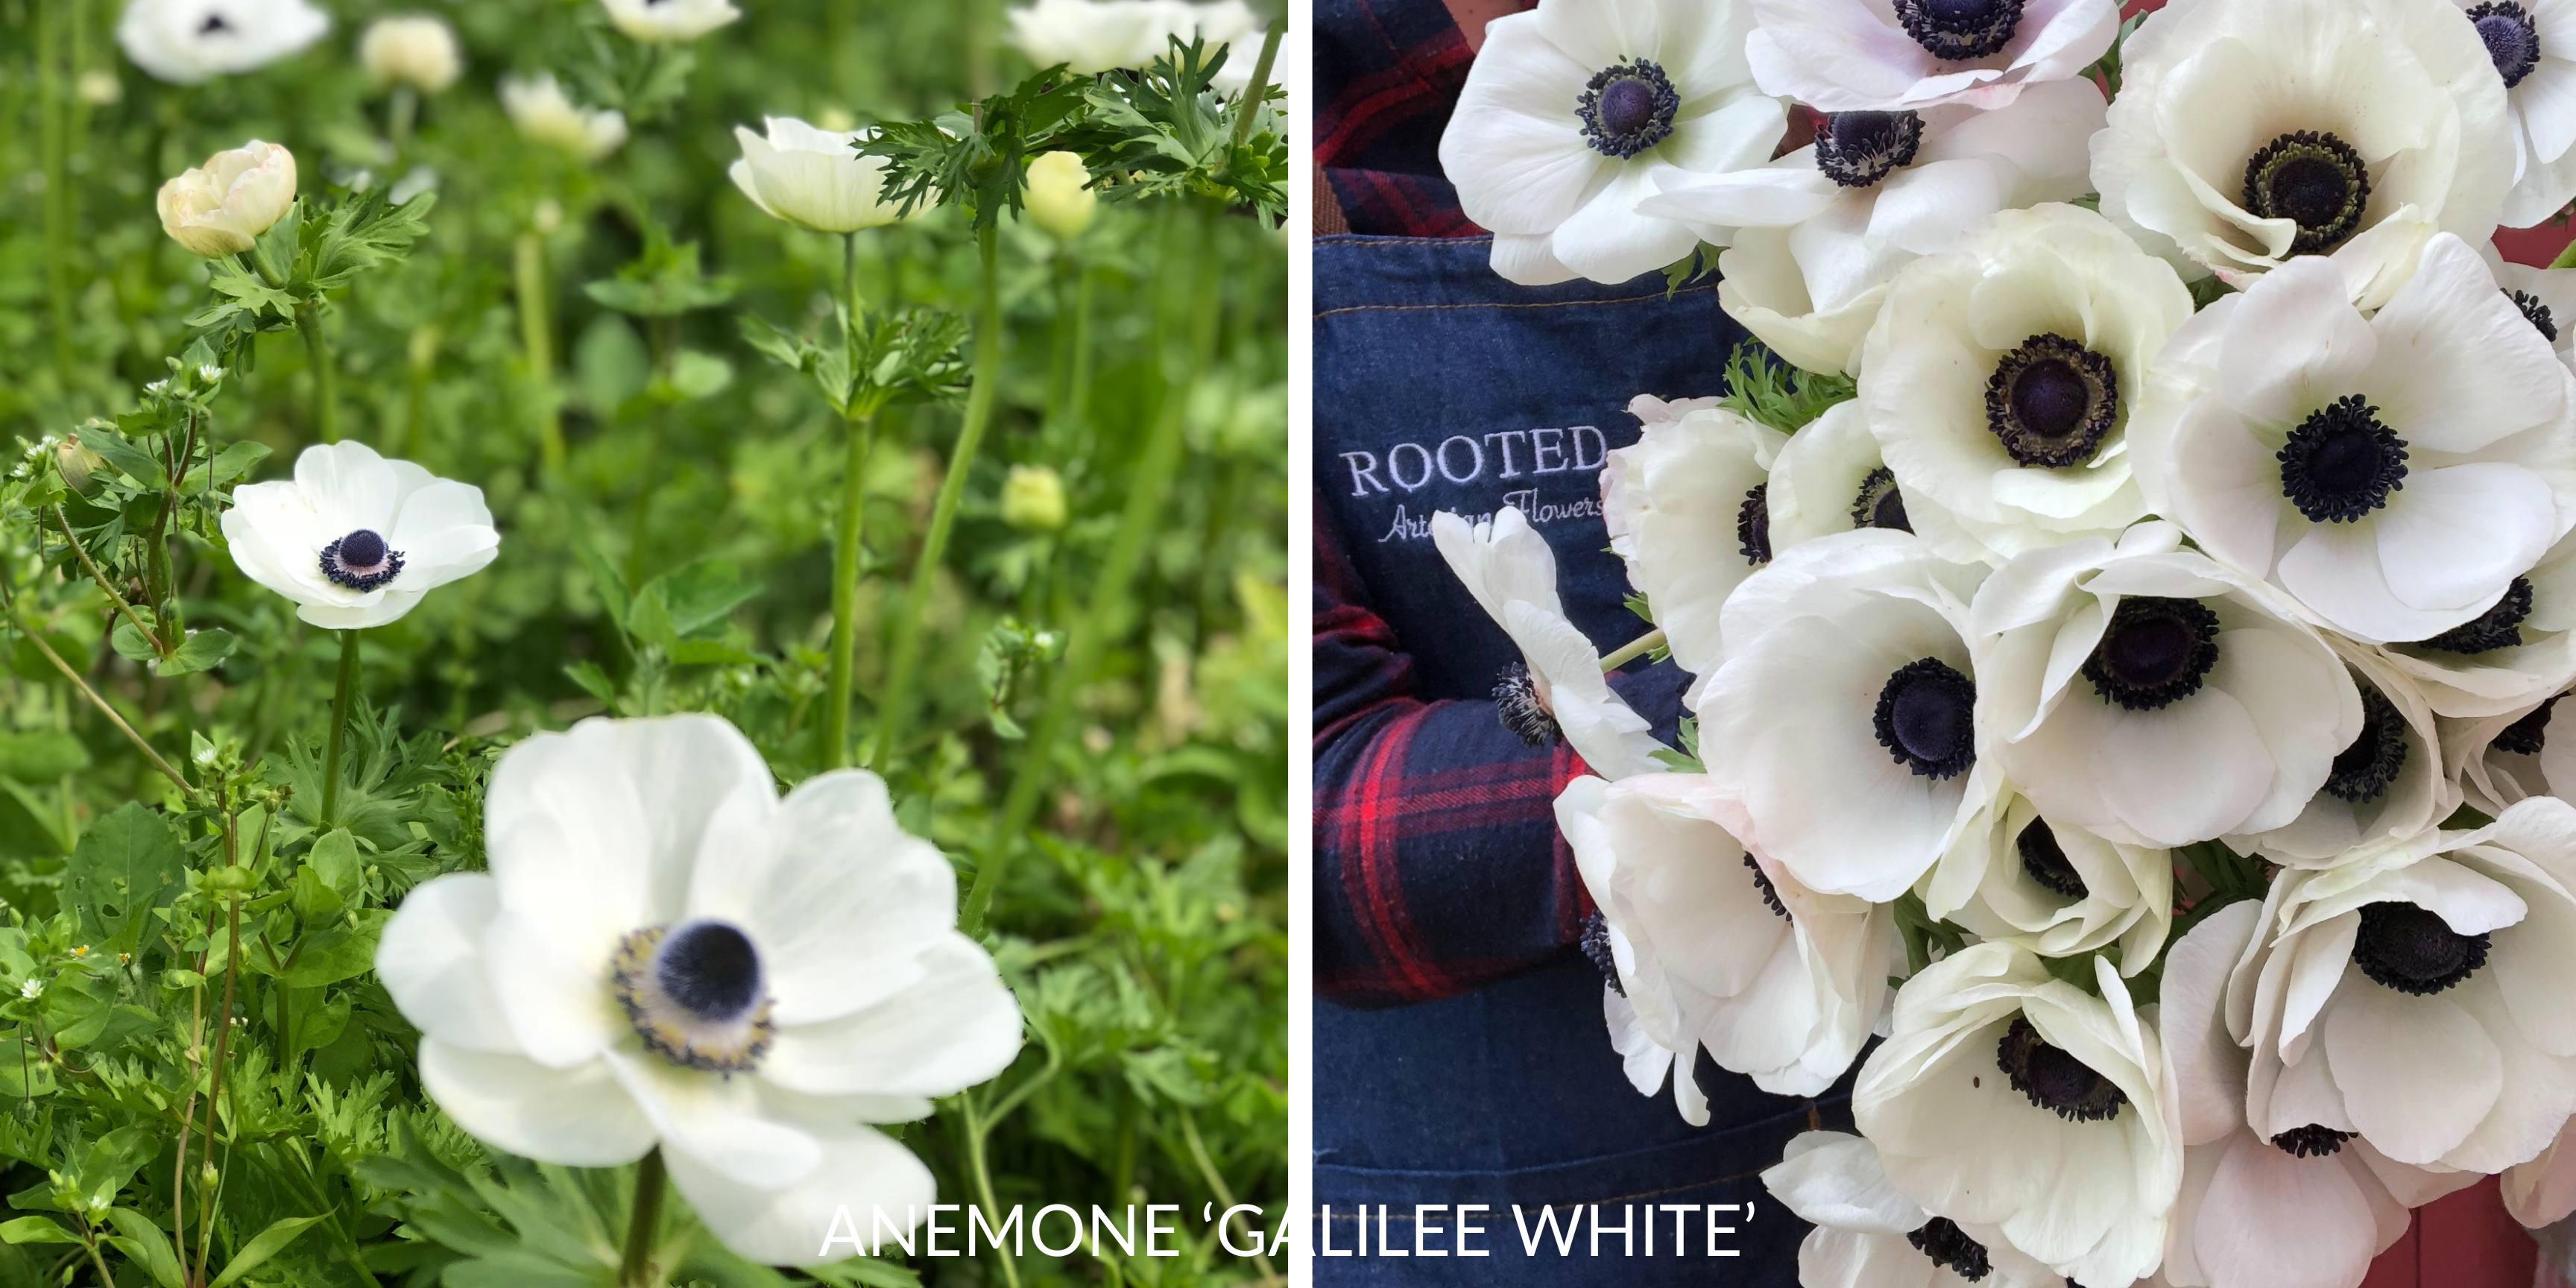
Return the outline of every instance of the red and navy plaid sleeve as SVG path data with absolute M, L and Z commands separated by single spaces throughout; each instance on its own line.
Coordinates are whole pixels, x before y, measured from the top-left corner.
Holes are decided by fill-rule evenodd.
M 1436 151 L 1473 56 L 1471 44 L 1442 0 L 1317 0 L 1314 19 L 1318 114 L 1314 128 L 1316 164 L 1351 231 L 1375 235 L 1445 237 L 1478 235 L 1481 231 L 1460 212 L 1454 190 L 1442 174 Z

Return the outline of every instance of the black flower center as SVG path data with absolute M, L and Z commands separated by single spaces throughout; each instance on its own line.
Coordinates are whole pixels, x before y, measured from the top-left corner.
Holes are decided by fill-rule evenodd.
M 1533 677 L 1524 664 L 1514 663 L 1503 672 L 1492 694 L 1501 723 L 1527 745 L 1536 748 L 1554 747 L 1562 740 L 1561 732 Z
M 2017 834 L 2015 845 L 2026 873 L 2041 886 L 2065 898 L 2079 900 L 2089 897 L 2089 888 L 2064 852 L 2051 827 L 2043 819 L 2034 819 Z
M 2515 576 L 2496 603 L 2469 622 L 2417 643 L 2415 647 L 2426 650 L 2466 655 L 2476 655 L 2503 648 L 2518 646 L 2524 642 L 2519 628 L 2534 608 L 2534 590 L 2527 577 Z
M 1870 188 L 1915 159 L 1925 126 L 1918 113 L 1910 111 L 1847 111 L 1826 116 L 1814 139 L 1818 169 L 1841 187 Z
M 209 12 L 203 20 L 198 30 L 199 36 L 208 36 L 222 33 L 230 30 L 230 23 L 220 12 Z
M 2049 1110 L 2070 1121 L 2099 1122 L 2116 1117 L 2129 1100 L 2116 1084 L 2072 1054 L 2045 1041 L 2026 1017 L 2015 1017 L 1999 1043 L 1998 1062 L 2014 1089 L 2023 1093 L 2034 1106 Z
M 2023 15 L 2023 0 L 1896 0 L 1895 12 L 1908 34 L 1938 58 L 1956 61 L 1983 58 L 1999 52 L 2013 39 Z
M 2522 5 L 2511 0 L 2490 0 L 2467 11 L 2507 89 L 2518 86 L 2536 67 L 2540 56 L 2540 43 L 2535 19 Z
M 1593 76 L 1576 104 L 1586 142 L 1603 155 L 1625 159 L 1658 145 L 1671 134 L 1681 99 L 1664 70 L 1656 63 L 1643 59 L 1632 59 L 1604 69 Z
M 2468 978 L 2485 964 L 2490 946 L 2489 934 L 2464 935 L 2453 930 L 2438 914 L 2410 903 L 2381 902 L 2365 905 L 2360 912 L 2360 923 L 2352 959 L 2370 979 L 2397 991 L 2421 997 L 2441 993 Z
M 692 920 L 669 926 L 650 926 L 625 936 L 612 963 L 611 992 L 645 1047 L 679 1067 L 729 1074 L 754 1069 L 774 1040 L 773 1002 L 764 989 L 764 973 L 758 952 L 740 928 L 718 920 Z
M 323 576 L 336 584 L 362 593 L 390 583 L 404 567 L 404 555 L 389 549 L 383 537 L 373 530 L 358 529 L 326 545 L 318 556 Z
M 1983 1281 L 1992 1272 L 1989 1251 L 1948 1218 L 1935 1217 L 1906 1236 L 1910 1244 L 1935 1264 L 1972 1283 Z
M 2345 1144 L 2355 1138 L 2356 1133 L 2340 1131 L 2317 1124 L 2310 1124 L 2274 1135 L 2270 1142 L 2278 1149 L 2299 1158 L 2327 1157 L 2339 1153 Z
M 1974 761 L 1973 714 L 1975 691 L 1972 679 L 1938 659 L 1926 657 L 1903 666 L 1890 675 L 1879 696 L 1874 713 L 1875 733 L 1880 744 L 1917 775 L 1943 781 L 1964 772 Z
M 1747 492 L 1739 508 L 1736 530 L 1739 542 L 1739 551 L 1748 563 L 1757 567 L 1769 563 L 1773 558 L 1767 506 L 1767 483 L 1757 485 Z
M 2532 293 L 2508 288 L 2507 296 L 2548 342 L 2555 344 L 2560 334 L 2558 322 L 2549 306 Z
M 2383 795 L 2405 766 L 2409 753 L 2406 722 L 2390 700 L 2377 689 L 2366 685 L 2360 688 L 2363 712 L 2362 728 L 2354 741 L 2334 758 L 2323 790 L 2338 799 L 2355 804 L 2367 803 Z
M 1987 382 L 1986 403 L 1989 427 L 2018 465 L 2054 468 L 2088 463 L 2119 417 L 2119 397 L 2115 370 L 2109 359 L 2059 334 L 2034 335 L 1999 361 Z
M 2121 600 L 2096 647 L 2081 669 L 2103 699 L 2131 711 L 2155 711 L 2196 693 L 2217 662 L 2219 621 L 2215 612 L 2199 601 L 2177 598 L 2134 596 Z
M 2242 204 L 2257 217 L 2287 219 L 2299 227 L 2290 249 L 2295 255 L 2330 251 L 2360 230 L 2370 201 L 2371 183 L 2365 161 L 2356 150 L 2332 133 L 2301 131 L 2278 136 L 2247 161 Z
M 1742 860 L 1752 875 L 1756 888 L 1766 907 L 1783 921 L 1791 920 L 1790 914 L 1780 897 L 1776 885 L 1749 851 Z
M 1871 471 L 1863 480 L 1850 512 L 1854 527 L 1912 532 L 1903 495 L 1890 469 L 1882 466 Z
M 2534 710 L 2508 725 L 2496 735 L 2491 744 L 2494 749 L 2512 754 L 2537 755 L 2544 749 L 2547 727 L 2557 698 L 2553 697 Z
M 1614 950 L 1610 941 L 1608 924 L 1604 915 L 1596 910 L 1588 916 L 1584 923 L 1579 943 L 1580 950 L 1602 975 L 1607 986 L 1623 997 L 1627 996 L 1626 989 L 1617 969 Z
M 683 924 L 665 937 L 656 955 L 655 972 L 665 994 L 676 1004 L 704 1020 L 732 1020 L 745 1015 L 761 997 L 762 974 L 759 957 L 747 935 L 732 925 L 716 921 L 698 921 Z
M 2385 506 L 2390 493 L 2402 489 L 2408 460 L 2407 443 L 2379 419 L 2378 410 L 2359 395 L 2348 395 L 2314 412 L 2291 433 L 2278 453 L 2283 494 L 2312 522 L 2354 522 Z

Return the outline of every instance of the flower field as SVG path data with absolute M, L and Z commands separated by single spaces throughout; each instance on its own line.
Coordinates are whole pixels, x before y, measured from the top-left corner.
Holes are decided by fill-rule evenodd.
M 463 0 L 399 9 L 347 0 L 0 0 L 0 514 L 0 1284 L 565 1286 L 1268 1283 L 1281 1271 L 1184 1219 L 1178 1255 L 817 1253 L 834 1212 L 921 1206 L 1259 1208 L 1265 1234 L 1287 1199 L 1285 106 L 1263 17 L 1237 4 L 1123 3 L 1117 32 L 990 0 Z

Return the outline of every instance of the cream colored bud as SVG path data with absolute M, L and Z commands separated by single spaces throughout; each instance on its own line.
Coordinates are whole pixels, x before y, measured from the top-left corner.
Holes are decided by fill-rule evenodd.
M 736 186 L 767 214 L 798 226 L 829 233 L 848 233 L 895 223 L 900 206 L 882 200 L 885 158 L 857 154 L 858 133 L 828 131 L 794 118 L 770 117 L 763 135 L 738 126 L 736 133 L 743 155 L 728 170 Z
M 629 136 L 624 114 L 614 110 L 587 111 L 574 103 L 550 73 L 539 73 L 527 78 L 504 77 L 498 87 L 501 101 L 518 132 L 530 140 L 569 152 L 586 161 L 594 161 L 616 150 Z
M 90 492 L 95 472 L 107 463 L 102 456 L 84 446 L 76 433 L 67 433 L 53 446 L 56 468 L 65 482 L 73 491 L 84 495 Z
M 1024 201 L 1027 216 L 1038 228 L 1063 241 L 1077 237 L 1092 223 L 1099 201 L 1097 193 L 1087 186 L 1091 177 L 1078 154 L 1057 150 L 1037 157 L 1028 167 Z
M 297 176 L 295 160 L 286 148 L 255 140 L 242 147 L 215 153 L 202 167 L 191 169 L 162 185 L 155 204 L 166 233 L 196 255 L 217 257 L 250 251 L 257 238 L 288 213 L 296 198 Z
M 386 84 L 407 85 L 425 94 L 439 94 L 454 84 L 463 71 L 463 59 L 456 35 L 442 19 L 425 15 L 395 15 L 378 20 L 365 31 L 360 44 L 360 59 L 370 74 Z
M 1008 471 L 1000 497 L 1000 514 L 1007 525 L 1023 531 L 1050 532 L 1063 529 L 1068 519 L 1068 506 L 1060 476 L 1052 469 L 1044 466 L 1015 466 Z
M 77 94 L 83 102 L 98 106 L 112 105 L 123 99 L 121 82 L 114 72 L 101 69 L 93 69 L 80 75 L 77 85 Z

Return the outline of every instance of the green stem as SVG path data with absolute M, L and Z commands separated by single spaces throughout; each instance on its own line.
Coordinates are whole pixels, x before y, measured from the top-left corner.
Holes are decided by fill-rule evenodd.
M 911 692 L 919 665 L 923 620 L 963 491 L 992 414 L 1000 383 L 1004 336 L 999 296 L 998 223 L 978 230 L 979 276 L 977 333 L 972 362 L 972 382 L 961 425 L 896 624 L 896 636 L 878 714 L 878 728 L 868 765 L 882 772 L 889 762 L 896 736 L 909 714 Z
M 1653 630 L 1602 658 L 1601 669 L 1606 673 L 1666 645 L 1665 633 L 1661 629 Z
M 978 1200 L 988 1225 L 997 1228 L 1000 1221 L 999 1206 L 991 1181 L 986 1149 L 987 1125 L 980 1115 L 971 1090 L 959 1097 L 969 1170 L 976 1188 Z M 1013 1255 L 997 1245 L 994 1253 L 1002 1269 L 1006 1288 L 1018 1288 L 1020 1281 Z
M 28 642 L 32 643 L 51 666 L 68 681 L 161 773 L 177 786 L 184 797 L 196 798 L 197 792 L 180 771 L 163 758 L 117 710 L 51 647 L 26 619 L 18 614 L 13 604 L 0 603 L 8 620 Z
M 848 731 L 856 647 L 856 601 L 862 561 L 861 533 L 866 471 L 875 435 L 874 414 L 859 412 L 845 421 L 845 476 L 834 555 L 834 578 L 831 592 L 832 628 L 824 729 L 824 761 L 836 768 L 847 763 Z
M 644 553 L 649 534 L 652 502 L 661 480 L 662 460 L 672 430 L 673 392 L 670 387 L 675 345 L 669 332 L 676 326 L 676 318 L 656 318 L 647 329 L 652 338 L 653 368 L 656 374 L 649 396 L 653 402 L 652 424 L 645 447 L 639 484 L 630 524 L 628 547 L 623 567 L 624 576 L 630 586 L 640 582 Z
M 343 775 L 342 753 L 350 699 L 355 685 L 359 647 L 359 632 L 355 630 L 339 631 L 341 647 L 325 761 L 324 796 L 319 823 L 326 830 L 338 824 L 338 805 Z
M 646 1155 L 639 1168 L 618 1278 L 619 1288 L 659 1288 L 664 1281 L 651 1260 L 658 1236 L 667 1178 L 666 1164 L 656 1148 Z
M 2576 240 L 2571 242 L 2548 266 L 2552 269 L 2576 269 Z
M 547 318 L 548 298 L 543 239 L 530 230 L 517 236 L 514 255 L 514 292 L 517 301 L 522 343 L 532 384 L 537 390 L 541 460 L 548 479 L 559 478 L 565 465 L 566 449 L 554 384 L 551 334 Z
M 61 47 L 64 24 L 61 0 L 35 0 L 37 27 L 35 43 L 39 73 L 40 145 L 45 175 L 43 206 L 46 281 L 53 318 L 53 350 L 59 378 L 67 385 L 73 377 L 73 290 L 70 257 L 70 222 L 69 127 L 65 116 L 70 97 L 66 87 Z
M 1163 324 L 1166 333 L 1158 347 L 1164 370 L 1161 400 L 1128 491 L 1128 501 L 1086 610 L 1072 624 L 1065 656 L 1051 676 L 1042 713 L 1030 736 L 995 829 L 988 834 L 973 883 L 960 913 L 960 929 L 970 936 L 980 935 L 1002 869 L 1034 817 L 1060 742 L 1069 728 L 1075 692 L 1086 682 L 1113 633 L 1125 628 L 1133 584 L 1181 464 L 1190 391 L 1195 377 L 1212 360 L 1221 276 L 1203 261 L 1213 255 L 1213 212 L 1193 207 L 1179 212 L 1172 232 L 1160 240 L 1162 279 L 1171 283 L 1177 305 Z
M 416 122 L 419 103 L 416 91 L 408 84 L 394 86 L 388 104 L 388 138 L 394 157 L 392 168 L 393 176 L 397 181 L 402 175 Z
M 307 301 L 296 308 L 296 324 L 306 343 L 313 380 L 313 417 L 319 438 L 325 443 L 338 441 L 336 410 L 336 370 L 317 306 Z

